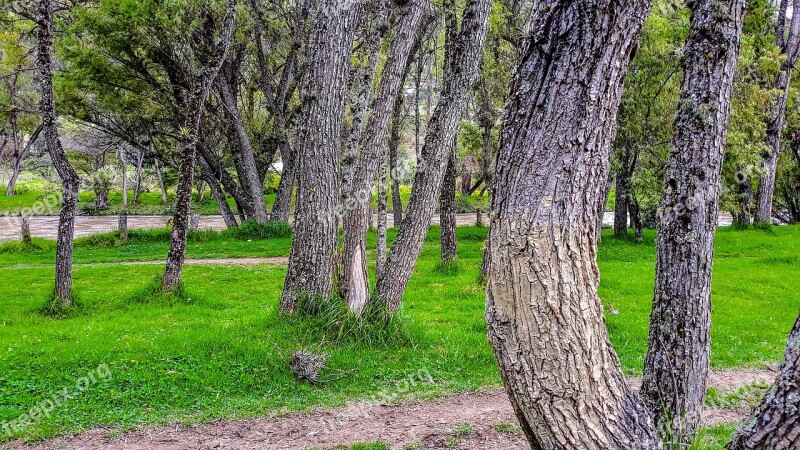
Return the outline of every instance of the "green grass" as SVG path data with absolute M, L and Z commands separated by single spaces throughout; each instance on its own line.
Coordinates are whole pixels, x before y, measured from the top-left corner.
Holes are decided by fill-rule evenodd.
M 486 228 L 459 228 L 459 265 L 444 271 L 439 264 L 438 228 L 430 231 L 404 300 L 403 323 L 409 339 L 373 342 L 333 338 L 307 322 L 285 321 L 276 310 L 286 270 L 278 266 L 186 266 L 183 290 L 178 298 L 164 299 L 154 295 L 153 285 L 163 269 L 160 265 L 118 265 L 113 262 L 165 259 L 168 246 L 168 230 L 134 231 L 125 243 L 108 234 L 76 241 L 75 289 L 81 306 L 64 319 L 53 319 L 39 313 L 52 290 L 54 243 L 36 239 L 33 248 L 12 243 L 0 245 L 0 276 L 3 280 L 0 313 L 0 423 L 14 419 L 103 365 L 110 371 L 111 381 L 94 383 L 82 393 L 13 435 L 30 440 L 101 426 L 124 428 L 144 424 L 238 418 L 324 406 L 344 405 L 347 400 L 369 400 L 386 396 L 427 398 L 501 384 L 495 361 L 486 338 L 483 288 L 477 280 Z M 800 307 L 800 295 L 793 283 L 800 264 L 800 227 L 777 227 L 770 230 L 720 231 L 718 235 L 713 292 L 714 296 L 712 362 L 715 368 L 756 366 L 781 359 L 787 335 Z M 626 374 L 640 374 L 647 336 L 647 324 L 653 286 L 654 234 L 648 231 L 642 244 L 616 240 L 606 233 L 600 249 L 601 297 L 608 310 L 612 305 L 620 314 L 607 316 L 610 334 Z M 287 256 L 291 238 L 238 239 L 226 233 L 192 233 L 187 251 L 190 258 Z M 306 348 L 330 355 L 323 383 L 313 385 L 296 379 L 287 365 L 292 352 Z M 407 381 L 424 370 L 430 374 L 435 383 Z

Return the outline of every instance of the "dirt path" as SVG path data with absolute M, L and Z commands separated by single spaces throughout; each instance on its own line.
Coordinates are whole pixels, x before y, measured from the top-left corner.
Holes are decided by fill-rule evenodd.
M 307 414 L 297 413 L 281 416 L 183 426 L 177 425 L 149 427 L 120 433 L 105 429 L 93 429 L 79 435 L 54 439 L 30 446 L 14 443 L 2 448 L 15 448 L 31 450 L 72 449 L 178 450 L 191 449 L 258 449 L 281 450 L 317 448 L 330 449 L 338 445 L 380 440 L 394 449 L 414 448 L 423 449 L 443 449 L 448 448 L 489 450 L 529 448 L 518 428 L 518 424 L 505 392 L 500 389 L 488 389 L 477 393 L 463 393 L 438 401 L 421 401 L 392 406 L 373 404 L 352 405 L 331 409 L 320 409 Z M 770 369 L 734 370 L 712 373 L 709 384 L 725 392 L 757 382 L 773 382 L 775 374 Z M 711 409 L 704 414 L 704 424 L 713 425 L 742 420 L 748 412 L 743 409 L 722 411 Z M 636 388 L 639 380 L 633 379 L 629 383 Z

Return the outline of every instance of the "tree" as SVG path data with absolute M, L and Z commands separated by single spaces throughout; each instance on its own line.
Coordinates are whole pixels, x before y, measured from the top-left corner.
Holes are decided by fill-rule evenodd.
M 458 137 L 458 132 L 451 141 L 443 143 L 449 147 L 449 158 L 444 173 L 440 195 L 440 248 L 442 264 L 454 263 L 457 259 L 457 242 L 456 229 L 457 225 L 456 212 L 456 174 L 457 156 L 456 152 Z M 446 77 L 452 73 L 458 36 L 458 24 L 454 0 L 443 0 L 445 35 L 444 64 L 443 71 Z
M 505 112 L 497 168 L 489 246 L 490 258 L 486 316 L 489 338 L 500 367 L 502 378 L 523 430 L 533 449 L 656 449 L 661 447 L 650 417 L 637 395 L 627 387 L 618 359 L 610 344 L 598 295 L 597 240 L 598 215 L 603 206 L 610 145 L 614 139 L 616 114 L 622 95 L 622 82 L 650 6 L 646 0 L 604 1 L 551 1 L 538 2 L 525 29 L 537 31 L 524 37 Z
M 781 68 L 775 87 L 778 94 L 772 106 L 767 123 L 766 143 L 770 150 L 761 155 L 763 170 L 757 189 L 754 222 L 772 223 L 772 209 L 774 189 L 780 151 L 780 143 L 785 121 L 787 96 L 791 81 L 792 72 L 800 54 L 800 14 L 793 14 L 790 21 L 786 15 L 789 0 L 781 0 L 776 23 L 776 43 L 786 57 Z M 793 11 L 800 11 L 800 0 L 792 0 Z M 788 37 L 786 35 L 786 21 L 789 21 Z
M 680 100 L 674 127 L 675 132 L 666 170 L 666 181 L 659 211 L 655 291 L 650 319 L 650 333 L 641 394 L 665 440 L 675 445 L 690 445 L 695 438 L 704 404 L 710 359 L 711 286 L 712 266 L 724 154 L 731 109 L 731 99 L 738 58 L 745 4 L 743 0 L 713 1 L 705 0 L 691 3 L 690 31 L 682 55 L 683 77 Z
M 181 131 L 181 142 L 178 184 L 176 190 L 175 210 L 169 250 L 165 269 L 162 279 L 162 291 L 173 292 L 179 286 L 185 257 L 187 234 L 189 225 L 194 167 L 198 144 L 200 123 L 205 103 L 215 79 L 226 57 L 233 36 L 236 8 L 236 0 L 227 0 L 225 15 L 217 42 L 212 44 L 213 22 L 210 11 L 204 11 L 202 34 L 209 47 L 206 61 L 201 61 L 200 73 L 190 73 L 191 85 L 184 115 L 184 125 Z
M 293 161 L 296 172 L 297 199 L 293 237 L 286 278 L 280 304 L 281 311 L 286 314 L 294 313 L 299 295 L 326 297 L 332 296 L 334 258 L 338 237 L 337 209 L 340 189 L 339 172 L 340 139 L 344 108 L 345 90 L 353 41 L 363 5 L 361 1 L 335 0 L 318 6 L 308 50 L 307 68 L 302 83 L 302 107 L 297 149 Z
M 785 352 L 785 357 L 776 381 L 772 387 L 766 394 L 762 402 L 755 410 L 742 429 L 738 431 L 726 448 L 730 450 L 793 450 L 800 447 L 800 382 L 800 316 L 791 331 Z
M 424 145 L 418 156 L 418 167 L 404 220 L 389 252 L 384 272 L 379 278 L 377 285 L 378 296 L 390 312 L 397 311 L 429 227 L 436 202 L 439 197 L 445 169 L 449 159 L 450 147 L 460 128 L 460 119 L 464 113 L 471 90 L 477 80 L 485 41 L 488 19 L 492 4 L 491 0 L 468 1 L 462 17 L 461 26 L 453 52 L 452 73 L 445 74 L 441 95 L 429 123 Z

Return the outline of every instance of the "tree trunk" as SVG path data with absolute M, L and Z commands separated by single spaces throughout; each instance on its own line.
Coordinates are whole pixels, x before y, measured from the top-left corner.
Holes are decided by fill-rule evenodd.
M 399 227 L 402 222 L 403 212 L 402 200 L 400 193 L 400 186 L 398 178 L 398 153 L 403 125 L 403 94 L 402 87 L 396 101 L 391 121 L 391 127 L 389 141 L 389 175 L 391 184 L 393 219 L 393 223 L 395 228 Z
M 303 95 L 298 148 L 293 158 L 295 164 L 297 192 L 294 232 L 285 283 L 280 304 L 281 313 L 293 314 L 299 294 L 330 298 L 333 291 L 334 257 L 338 239 L 338 220 L 337 208 L 340 196 L 339 156 L 346 84 L 356 26 L 362 9 L 362 1 L 335 0 L 318 9 L 308 50 L 309 59 L 301 90 Z
M 780 143 L 785 119 L 787 99 L 790 86 L 792 73 L 800 52 L 800 14 L 793 14 L 790 24 L 788 38 L 784 43 L 783 36 L 786 17 L 777 17 L 778 25 L 776 29 L 776 41 L 786 59 L 782 64 L 775 88 L 778 94 L 771 108 L 767 123 L 766 142 L 769 152 L 762 155 L 762 165 L 763 169 L 756 194 L 756 208 L 754 220 L 757 223 L 772 223 L 772 208 L 775 185 L 775 181 L 780 150 Z M 800 0 L 792 0 L 793 11 L 800 11 Z M 779 9 L 786 10 L 783 6 Z
M 456 214 L 456 173 L 455 169 L 456 165 L 455 145 L 451 145 L 450 157 L 445 171 L 441 189 L 440 202 L 440 226 L 441 260 L 442 264 L 454 263 L 457 259 L 457 244 L 456 229 L 457 225 Z
M 158 160 L 156 157 L 154 160 L 154 165 L 156 176 L 159 186 L 161 194 L 162 200 L 162 204 L 166 205 L 168 202 L 168 195 L 163 179 Z
M 128 218 L 127 214 L 123 213 L 118 218 L 118 229 L 119 237 L 124 240 L 128 240 Z
M 243 122 L 232 87 L 228 79 L 223 75 L 218 78 L 217 82 L 226 117 L 228 122 L 229 134 L 237 172 L 243 189 L 247 192 L 253 206 L 253 218 L 259 223 L 264 224 L 268 223 L 268 214 L 263 191 L 263 183 L 258 173 L 254 150 L 249 136 Z
M 721 190 L 721 173 L 731 106 L 731 93 L 737 65 L 745 0 L 703 0 L 692 3 L 690 27 L 682 58 L 684 73 L 680 100 L 674 127 L 675 132 L 666 170 L 666 187 L 662 196 L 658 226 L 655 291 L 650 321 L 650 334 L 644 368 L 643 384 L 640 393 L 665 441 L 677 446 L 691 444 L 697 432 L 705 398 L 710 352 L 711 286 L 714 235 L 717 227 L 718 203 Z
M 12 136 L 12 145 L 14 149 L 14 160 L 12 166 L 12 173 L 5 194 L 7 196 L 13 196 L 15 193 L 15 188 L 19 174 L 21 173 L 22 167 L 22 163 L 30 149 L 38 138 L 42 130 L 42 125 L 39 125 L 34 131 L 25 146 L 20 153 L 17 137 Z M 1 151 L 0 156 L 2 156 Z
M 31 237 L 29 217 L 22 215 L 21 218 L 21 241 L 25 244 L 32 244 L 32 237 Z
M 352 311 L 360 313 L 369 300 L 370 294 L 367 269 L 366 246 L 366 238 L 371 219 L 370 201 L 372 189 L 386 157 L 388 125 L 395 108 L 397 92 L 401 90 L 412 52 L 421 25 L 426 12 L 427 3 L 421 0 L 413 0 L 407 4 L 405 12 L 397 28 L 394 39 L 390 47 L 376 96 L 371 106 L 371 114 L 361 142 L 361 155 L 354 170 L 354 174 L 343 212 L 343 252 L 342 256 L 343 288 L 345 300 Z
M 142 192 L 143 178 L 143 173 L 144 155 L 142 151 L 138 151 L 136 157 L 136 181 L 134 193 L 134 204 L 138 204 Z
M 622 82 L 650 6 L 647 0 L 604 1 L 576 0 L 538 3 L 525 30 L 537 30 L 525 37 L 520 46 L 520 57 L 507 103 L 501 138 L 490 239 L 490 261 L 486 315 L 489 337 L 508 393 L 525 435 L 534 449 L 628 450 L 661 448 L 648 413 L 637 396 L 628 386 L 608 337 L 601 303 L 597 293 L 599 277 L 597 262 L 597 217 L 604 204 L 603 192 L 608 170 L 609 149 L 615 134 L 616 115 L 623 91 Z
M 634 191 L 632 189 L 628 198 L 628 205 L 631 225 L 634 230 L 635 238 L 637 242 L 643 242 L 643 228 L 641 218 L 641 214 L 639 205 L 637 197 Z
M 440 192 L 445 169 L 448 162 L 452 143 L 458 132 L 461 118 L 465 111 L 468 98 L 477 79 L 485 41 L 489 13 L 492 5 L 492 0 L 478 0 L 468 2 L 464 12 L 452 63 L 453 72 L 445 77 L 442 93 L 427 127 L 425 142 L 418 158 L 418 164 L 411 196 L 402 225 L 389 253 L 383 278 L 377 285 L 378 294 L 390 312 L 396 312 L 400 305 L 402 297 L 425 238 Z
M 213 177 L 213 172 L 203 157 L 199 157 L 198 162 L 201 169 L 201 173 L 206 182 L 209 186 L 211 193 L 217 204 L 226 227 L 229 229 L 238 227 L 238 224 L 227 200 L 227 198 L 218 180 Z
M 745 227 L 749 227 L 752 221 L 751 212 L 753 197 L 753 191 L 749 176 L 742 175 L 742 179 L 737 180 L 738 198 L 738 210 L 735 216 L 735 222 L 739 225 Z
M 236 0 L 226 0 L 226 12 L 220 38 L 213 52 L 211 59 L 203 69 L 198 79 L 194 80 L 186 107 L 186 114 L 183 128 L 186 134 L 181 143 L 178 186 L 176 190 L 175 211 L 168 255 L 165 269 L 162 280 L 162 290 L 167 293 L 174 292 L 180 283 L 185 255 L 187 234 L 190 216 L 194 165 L 198 147 L 200 122 L 205 102 L 225 58 L 232 39 L 235 18 Z
M 40 106 L 42 117 L 42 126 L 48 151 L 62 183 L 62 206 L 59 218 L 56 257 L 54 299 L 56 306 L 63 309 L 72 306 L 72 267 L 74 223 L 80 180 L 77 174 L 70 164 L 60 142 L 58 134 L 58 125 L 54 95 L 52 72 L 53 63 L 51 55 L 54 29 L 52 0 L 40 0 L 38 7 L 37 38 L 37 65 L 40 87 Z
M 270 221 L 288 223 L 295 180 L 295 165 L 292 160 L 292 154 L 287 141 L 281 148 L 281 154 L 283 167 L 274 205 L 270 217 Z
M 756 408 L 750 419 L 745 422 L 745 426 L 735 435 L 727 447 L 728 450 L 797 450 L 800 446 L 800 381 L 800 323 L 799 317 L 791 332 L 785 352 L 785 358 L 779 374 L 775 383 L 765 396 L 760 406 Z
M 127 164 L 124 153 L 124 149 L 120 149 L 119 154 L 120 161 L 121 165 L 122 191 L 122 197 L 123 209 L 127 209 L 128 203 L 128 198 L 127 193 L 128 187 L 127 168 Z
M 615 182 L 616 176 L 614 172 L 610 171 L 608 175 L 605 183 L 605 187 L 603 197 L 603 204 L 600 212 L 598 216 L 597 237 L 599 243 L 602 239 L 602 228 L 604 223 L 606 208 L 610 194 L 611 188 L 613 183 Z
M 387 192 L 387 176 L 388 168 L 386 154 L 380 168 L 380 173 L 378 178 L 377 199 L 377 228 L 376 261 L 376 279 L 380 279 L 385 266 L 387 251 L 387 217 L 388 213 L 387 206 L 388 201 Z

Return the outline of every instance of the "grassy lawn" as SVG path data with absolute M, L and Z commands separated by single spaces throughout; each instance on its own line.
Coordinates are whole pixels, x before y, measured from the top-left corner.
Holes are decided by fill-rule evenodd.
M 348 338 L 340 341 L 305 323 L 288 323 L 276 313 L 285 269 L 277 266 L 188 266 L 185 270 L 185 296 L 178 301 L 142 301 L 141 293 L 162 270 L 162 266 L 79 265 L 89 263 L 163 259 L 167 252 L 168 232 L 133 232 L 130 241 L 121 245 L 109 236 L 86 238 L 75 244 L 75 286 L 82 307 L 72 317 L 56 320 L 38 314 L 52 286 L 53 242 L 37 241 L 38 249 L 21 249 L 14 242 L 0 246 L 0 275 L 3 281 L 0 314 L 0 423 L 14 419 L 67 387 L 74 391 L 77 380 L 106 365 L 111 381 L 98 381 L 13 435 L 29 440 L 102 425 L 120 427 L 175 421 L 190 422 L 261 415 L 322 405 L 341 405 L 350 399 L 369 400 L 383 392 L 424 398 L 501 384 L 495 362 L 487 342 L 484 318 L 484 288 L 477 283 L 485 228 L 459 228 L 460 270 L 445 271 L 438 267 L 438 229 L 431 230 L 405 297 L 401 318 L 412 339 L 401 344 L 369 345 Z M 770 232 L 719 230 L 715 265 L 712 363 L 715 368 L 756 366 L 781 360 L 787 334 L 800 309 L 800 294 L 793 283 L 800 265 L 800 227 L 779 227 Z M 645 349 L 654 270 L 654 232 L 648 231 L 643 244 L 614 239 L 606 234 L 600 248 L 601 296 L 607 309 L 620 311 L 607 317 L 611 337 L 627 374 L 640 373 Z M 194 233 L 188 247 L 189 258 L 288 256 L 290 239 L 236 239 L 228 234 Z M 302 348 L 330 354 L 328 368 L 318 386 L 295 380 L 287 364 L 291 353 Z M 435 383 L 414 383 L 409 390 L 405 381 L 420 371 L 428 371 Z M 709 441 L 723 441 L 731 431 L 725 427 L 708 431 Z

